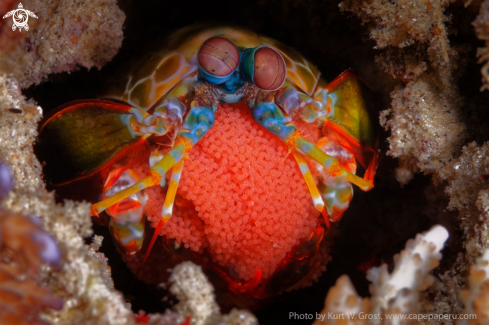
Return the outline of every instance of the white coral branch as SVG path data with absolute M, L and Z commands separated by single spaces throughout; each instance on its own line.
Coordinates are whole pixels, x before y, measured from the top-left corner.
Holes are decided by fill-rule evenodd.
M 350 325 L 367 324 L 401 324 L 402 320 L 387 320 L 384 314 L 399 314 L 414 313 L 420 292 L 432 284 L 433 279 L 429 272 L 437 267 L 442 256 L 440 252 L 443 248 L 448 236 L 448 232 L 444 227 L 437 225 L 426 232 L 417 235 L 415 239 L 408 240 L 405 249 L 399 254 L 394 257 L 395 266 L 393 272 L 389 273 L 386 263 L 368 271 L 367 278 L 372 282 L 370 289 L 372 298 L 360 298 L 346 275 L 341 276 L 337 281 L 336 285 L 330 289 L 326 298 L 324 308 L 314 325 L 327 324 L 346 324 Z M 329 317 L 332 315 L 344 315 L 341 317 Z
M 429 231 L 422 234 L 418 234 L 414 240 L 410 239 L 406 244 L 405 249 L 399 254 L 394 257 L 395 266 L 393 271 L 390 275 L 385 264 L 380 267 L 369 269 L 367 277 L 372 283 L 370 289 L 372 296 L 372 302 L 375 310 L 387 309 L 390 300 L 400 295 L 402 289 L 409 289 L 415 291 L 422 291 L 432 284 L 433 279 L 429 272 L 438 266 L 441 255 L 440 251 L 448 237 L 448 231 L 443 227 L 438 225 L 431 228 Z

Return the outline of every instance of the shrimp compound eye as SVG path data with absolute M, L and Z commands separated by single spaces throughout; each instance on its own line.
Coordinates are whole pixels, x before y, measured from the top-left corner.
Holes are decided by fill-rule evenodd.
M 263 90 L 272 91 L 281 87 L 285 80 L 286 76 L 286 69 L 284 60 L 281 54 L 277 51 L 269 47 L 263 46 L 247 50 L 244 54 L 241 65 L 241 69 L 244 79 Z
M 214 37 L 205 41 L 200 48 L 197 55 L 197 59 L 200 73 L 209 83 L 218 84 L 225 82 L 233 73 L 237 68 L 239 64 L 239 60 L 240 56 L 239 51 L 235 44 L 223 37 Z
M 257 87 L 264 90 L 275 90 L 281 87 L 285 79 L 285 65 L 284 60 L 278 52 L 268 47 L 261 47 L 255 53 L 254 62 L 254 82 Z

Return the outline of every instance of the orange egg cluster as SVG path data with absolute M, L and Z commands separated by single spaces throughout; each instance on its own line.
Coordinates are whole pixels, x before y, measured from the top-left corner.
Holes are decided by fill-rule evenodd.
M 215 124 L 200 142 L 193 148 L 185 162 L 172 217 L 159 234 L 175 239 L 193 251 L 201 252 L 207 248 L 215 263 L 227 269 L 229 274 L 239 279 L 248 280 L 254 276 L 256 270 L 262 269 L 264 279 L 270 277 L 278 264 L 286 254 L 317 226 L 319 213 L 314 209 L 311 197 L 293 155 L 289 154 L 287 146 L 280 140 L 257 124 L 244 103 L 230 105 L 226 104 L 220 105 L 215 117 Z M 164 196 L 159 187 L 145 190 L 149 197 L 147 210 L 148 218 L 155 225 L 160 218 Z M 308 140 L 315 141 L 318 136 L 317 126 L 297 121 L 298 127 Z

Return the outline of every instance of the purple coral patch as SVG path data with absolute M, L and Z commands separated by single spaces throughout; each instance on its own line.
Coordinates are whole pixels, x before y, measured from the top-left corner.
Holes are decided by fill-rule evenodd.
M 13 177 L 12 173 L 9 167 L 5 164 L 1 162 L 0 163 L 0 199 L 2 199 L 10 192 L 13 187 L 14 184 Z
M 33 241 L 37 243 L 39 248 L 39 255 L 43 262 L 51 265 L 59 269 L 61 258 L 61 253 L 59 248 L 54 238 L 49 233 L 37 231 L 32 234 L 33 237 Z

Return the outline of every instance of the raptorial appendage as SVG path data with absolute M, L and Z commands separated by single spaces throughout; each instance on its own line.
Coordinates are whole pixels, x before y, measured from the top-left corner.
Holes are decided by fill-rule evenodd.
M 162 103 L 155 108 L 153 114 L 149 114 L 147 111 L 133 107 L 129 110 L 129 114 L 121 116 L 122 121 L 127 125 L 128 129 L 139 135 L 147 137 L 152 135 L 161 136 L 175 130 L 182 123 L 183 117 L 187 109 L 180 99 L 172 96 L 162 101 Z M 188 84 L 184 83 L 180 87 L 187 89 Z M 176 90 L 180 90 L 178 86 Z
M 189 152 L 195 143 L 202 138 L 212 125 L 214 120 L 214 113 L 212 109 L 193 107 L 187 116 L 184 123 L 177 134 L 173 148 L 157 163 L 149 169 L 149 175 L 133 185 L 97 203 L 92 205 L 92 214 L 96 215 L 124 199 L 148 187 L 156 185 L 165 186 L 165 176 L 168 171 L 183 158 L 185 154 Z

